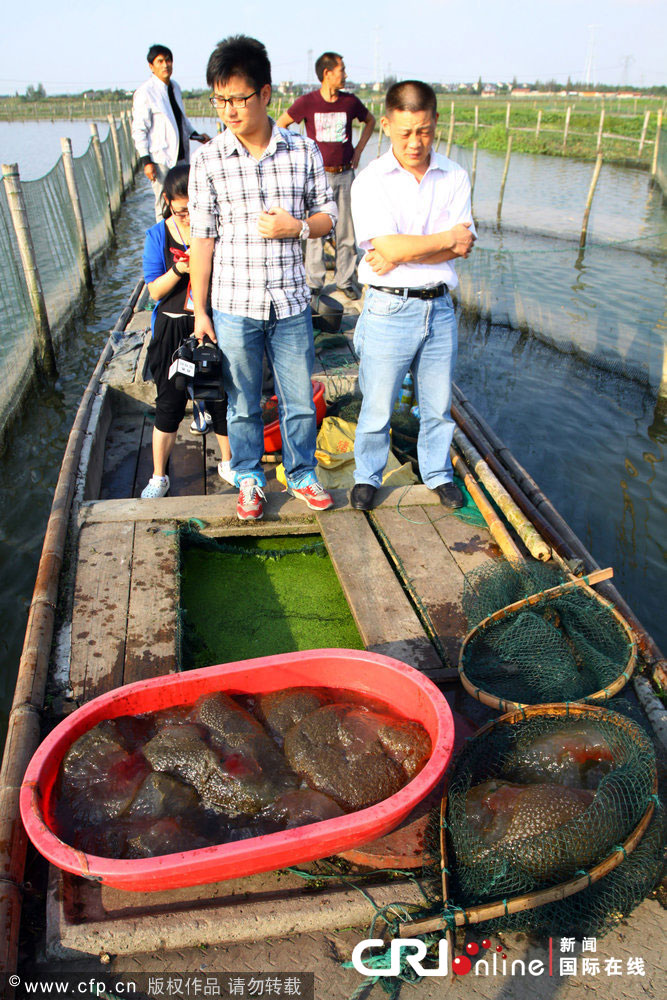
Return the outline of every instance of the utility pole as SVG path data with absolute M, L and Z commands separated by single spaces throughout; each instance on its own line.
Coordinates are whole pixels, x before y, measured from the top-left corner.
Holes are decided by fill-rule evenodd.
M 585 73 L 585 81 L 588 86 L 592 83 L 595 73 L 595 61 L 596 33 L 599 26 L 594 24 L 588 26 L 589 30 L 589 39 Z

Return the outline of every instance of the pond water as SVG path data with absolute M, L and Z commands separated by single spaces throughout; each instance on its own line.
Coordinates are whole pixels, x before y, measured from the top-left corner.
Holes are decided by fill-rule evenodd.
M 477 309 L 461 319 L 457 382 L 550 498 L 600 564 L 614 566 L 616 585 L 663 649 L 667 644 L 667 624 L 664 617 L 667 483 L 665 459 L 667 401 L 660 388 L 667 331 L 664 284 L 667 214 L 645 173 L 604 166 L 589 225 L 589 245 L 583 257 L 578 251 L 578 235 L 593 165 L 517 154 L 512 159 L 504 200 L 502 229 L 496 226 L 496 208 L 503 157 L 480 152 L 474 202 L 480 237 L 474 255 L 460 266 L 463 301 Z M 3 489 L 0 499 L 0 569 L 4 583 L 0 604 L 3 624 L 0 700 L 5 713 L 10 703 L 42 538 L 69 428 L 81 394 L 109 330 L 140 274 L 144 230 L 153 222 L 149 186 L 141 176 L 126 202 L 118 228 L 118 240 L 98 281 L 95 301 L 59 359 L 59 382 L 34 394 L 0 460 Z M 77 155 L 85 150 L 90 129 L 86 122 L 0 124 L 0 150 L 3 161 L 18 161 L 24 177 L 39 177 L 59 155 L 59 135 L 72 137 Z M 453 156 L 470 169 L 470 150 L 453 150 Z M 54 140 L 48 163 L 37 159 L 49 141 Z M 368 146 L 367 157 L 377 154 L 377 137 Z M 37 130 L 28 144 L 28 129 Z

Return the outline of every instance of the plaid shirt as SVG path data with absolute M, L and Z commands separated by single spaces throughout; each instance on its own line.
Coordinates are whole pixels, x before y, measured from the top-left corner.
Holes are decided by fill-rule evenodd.
M 306 284 L 301 241 L 297 238 L 267 239 L 258 233 L 258 214 L 278 205 L 301 221 L 320 211 L 331 215 L 332 229 L 337 219 L 337 207 L 326 178 L 321 155 L 314 141 L 273 125 L 270 143 L 259 160 L 255 160 L 230 130 L 226 130 L 198 150 L 192 161 L 189 183 L 190 231 L 194 238 L 215 238 L 211 294 L 212 307 L 220 311 L 260 320 L 268 320 L 272 303 L 279 319 L 298 314 L 310 304 L 310 292 Z

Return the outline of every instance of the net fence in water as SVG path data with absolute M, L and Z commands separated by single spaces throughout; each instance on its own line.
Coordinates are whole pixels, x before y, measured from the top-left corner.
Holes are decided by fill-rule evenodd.
M 22 183 L 25 210 L 52 335 L 55 339 L 81 303 L 83 284 L 79 255 L 80 250 L 74 211 L 67 184 L 62 156 L 46 175 L 38 179 Z M 0 433 L 5 426 L 23 386 L 27 384 L 33 365 L 36 339 L 34 315 L 5 188 L 3 183 L 0 187 L 0 295 L 3 307 L 3 328 L 0 340 Z M 128 130 L 121 122 L 115 127 L 121 156 L 122 178 L 119 174 L 111 130 L 101 144 L 105 178 L 102 178 L 92 139 L 84 155 L 74 158 L 74 170 L 91 262 L 101 253 L 109 238 L 109 203 L 114 214 L 119 212 L 123 191 L 131 184 L 136 156 Z

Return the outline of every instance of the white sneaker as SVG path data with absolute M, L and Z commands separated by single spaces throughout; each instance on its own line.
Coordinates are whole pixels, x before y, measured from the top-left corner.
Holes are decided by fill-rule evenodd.
M 236 486 L 235 476 L 231 469 L 231 460 L 221 461 L 217 464 L 217 471 L 220 478 L 224 481 L 232 486 Z
M 200 404 L 195 404 L 193 408 L 194 418 L 190 426 L 190 432 L 194 434 L 199 434 L 204 435 L 209 431 L 212 420 L 211 414 Z
M 147 485 L 141 493 L 141 498 L 146 499 L 155 499 L 164 497 L 169 490 L 170 482 L 168 476 L 161 477 L 157 476 L 152 476 Z

